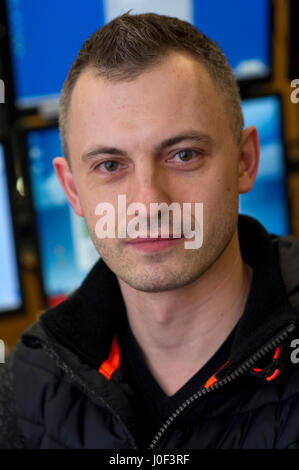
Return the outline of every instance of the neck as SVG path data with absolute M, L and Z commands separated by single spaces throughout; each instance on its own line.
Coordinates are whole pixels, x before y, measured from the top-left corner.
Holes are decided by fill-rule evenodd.
M 142 350 L 147 365 L 165 393 L 172 394 L 199 369 L 205 364 L 221 345 L 237 323 L 243 313 L 250 288 L 252 275 L 252 269 L 244 263 L 241 256 L 237 231 L 225 250 L 212 267 L 193 283 L 178 289 L 166 292 L 152 293 L 138 291 L 119 279 L 119 283 L 126 307 L 129 323 L 135 337 Z M 183 370 L 182 375 L 178 374 L 178 370 Z

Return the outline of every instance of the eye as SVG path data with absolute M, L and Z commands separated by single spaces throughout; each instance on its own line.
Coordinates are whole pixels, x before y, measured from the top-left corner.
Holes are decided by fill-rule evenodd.
M 191 160 L 196 154 L 196 152 L 192 150 L 186 149 L 187 150 L 182 150 L 176 153 L 174 157 L 175 158 L 177 157 L 181 160 L 179 161 L 187 162 Z
M 95 167 L 107 170 L 106 172 L 111 172 L 111 173 L 118 169 L 120 163 L 114 160 L 109 160 L 102 162 Z

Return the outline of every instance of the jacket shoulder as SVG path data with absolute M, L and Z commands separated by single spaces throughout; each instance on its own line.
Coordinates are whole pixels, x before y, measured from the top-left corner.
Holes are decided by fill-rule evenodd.
M 276 248 L 279 260 L 280 267 L 281 273 L 286 291 L 287 295 L 292 306 L 299 314 L 299 242 L 292 235 L 281 237 L 279 237 L 272 235 L 272 239 L 273 243 Z
M 16 346 L 9 355 L 5 363 L 0 365 L 0 449 L 21 449 L 26 448 L 25 439 L 19 427 L 16 406 L 14 380 L 14 363 L 16 348 Z

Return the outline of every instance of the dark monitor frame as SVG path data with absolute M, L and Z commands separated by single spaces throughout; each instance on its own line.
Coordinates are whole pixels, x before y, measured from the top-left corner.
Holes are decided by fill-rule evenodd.
M 291 80 L 299 78 L 299 38 L 298 25 L 299 7 L 298 0 L 290 0 L 289 5 L 289 16 L 288 21 L 289 19 L 288 29 L 290 33 L 289 39 L 288 58 L 288 76 L 289 80 Z
M 10 44 L 8 25 L 6 4 L 5 0 L 1 0 L 0 3 L 0 31 L 2 31 L 2 35 L 0 35 L 0 55 L 4 70 L 5 74 L 6 106 L 9 113 L 10 117 L 14 118 L 17 117 L 25 116 L 29 114 L 36 114 L 38 110 L 38 106 L 24 108 L 18 107 L 15 90 L 14 74 Z
M 285 120 L 285 116 L 283 110 L 283 103 L 282 94 L 278 92 L 267 92 L 254 90 L 247 89 L 245 93 L 244 89 L 242 94 L 241 92 L 241 98 L 242 102 L 245 100 L 250 99 L 272 97 L 277 97 L 280 103 L 281 132 L 282 145 L 284 158 L 283 162 L 284 168 L 284 189 L 286 196 L 286 202 L 287 206 L 286 208 L 287 216 L 287 220 L 289 232 L 291 234 L 293 229 L 292 222 L 290 216 L 290 211 L 291 201 L 289 192 L 288 187 L 288 179 L 289 167 L 287 155 L 286 141 L 285 138 L 286 133 Z
M 2 69 L 3 69 L 1 78 L 5 80 L 5 95 L 6 101 L 5 105 L 8 112 L 11 114 L 15 112 L 15 95 L 13 78 L 13 74 L 10 49 L 9 44 L 9 40 L 6 10 L 5 1 L 0 2 L 0 29 L 2 33 L 0 36 L 0 57 Z
M 0 322 L 2 318 L 3 318 L 13 314 L 24 314 L 24 287 L 22 282 L 21 273 L 21 255 L 20 244 L 18 240 L 17 222 L 13 210 L 14 206 L 13 199 L 14 201 L 13 192 L 14 192 L 12 187 L 11 182 L 15 180 L 15 176 L 11 148 L 9 140 L 5 139 L 1 139 L 0 144 L 3 146 L 4 160 L 8 190 L 8 196 L 10 208 L 11 217 L 12 225 L 12 229 L 13 243 L 15 248 L 16 262 L 17 274 L 17 278 L 19 285 L 21 297 L 21 303 L 19 307 L 14 309 L 8 310 L 0 310 Z

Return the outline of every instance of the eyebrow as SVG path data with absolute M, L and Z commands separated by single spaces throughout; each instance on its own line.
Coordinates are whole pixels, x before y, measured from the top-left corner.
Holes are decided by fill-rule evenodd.
M 209 135 L 192 130 L 168 138 L 164 140 L 155 146 L 154 151 L 156 153 L 160 152 L 165 149 L 172 146 L 182 142 L 183 141 L 187 141 L 201 142 L 210 144 L 214 141 L 212 139 Z M 82 155 L 82 161 L 86 162 L 101 154 L 118 155 L 126 156 L 128 155 L 125 150 L 114 147 L 98 144 L 93 147 L 87 152 Z

